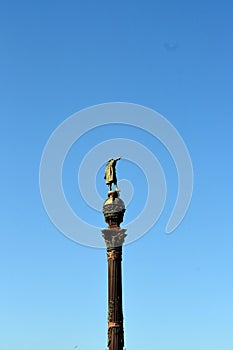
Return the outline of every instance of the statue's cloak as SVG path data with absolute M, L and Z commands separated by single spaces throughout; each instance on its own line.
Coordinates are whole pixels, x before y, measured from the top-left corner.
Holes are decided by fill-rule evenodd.
M 116 177 L 116 173 L 115 169 L 116 161 L 112 159 L 110 160 L 109 160 L 106 166 L 105 175 L 104 177 L 106 181 L 106 184 L 109 185 L 112 183 L 114 183 L 114 185 L 117 181 Z

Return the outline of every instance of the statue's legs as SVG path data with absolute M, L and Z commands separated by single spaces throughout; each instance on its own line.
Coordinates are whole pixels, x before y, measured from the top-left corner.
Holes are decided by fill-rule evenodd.
M 109 192 L 110 191 L 112 190 L 112 182 L 108 184 L 109 188 Z M 119 190 L 117 183 L 114 182 L 114 185 L 116 189 L 116 190 L 120 191 Z

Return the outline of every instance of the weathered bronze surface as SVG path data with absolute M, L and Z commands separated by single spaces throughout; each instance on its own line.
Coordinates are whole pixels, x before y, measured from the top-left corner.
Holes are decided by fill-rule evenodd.
M 125 212 L 125 207 L 124 203 L 119 197 L 119 192 L 117 191 L 109 191 L 108 194 L 108 199 L 104 202 L 103 209 L 105 220 L 109 227 L 120 227 L 120 223 L 123 221 L 123 217 Z
M 117 181 L 116 170 L 116 165 L 117 161 L 121 159 L 122 158 L 111 159 L 113 158 L 109 159 L 106 165 L 106 168 L 104 177 L 106 181 L 106 183 L 109 187 L 110 192 L 112 189 L 112 185 L 113 183 L 118 191 Z
M 103 237 L 105 241 L 107 249 L 108 269 L 108 346 L 109 350 L 123 350 L 124 346 L 123 312 L 122 307 L 122 272 L 121 268 L 122 254 L 122 246 L 127 235 L 125 234 L 126 230 L 120 228 L 120 224 L 123 220 L 125 209 L 124 202 L 119 197 L 119 191 L 108 191 L 108 199 L 104 202 L 103 211 L 108 227 L 107 229 L 102 230 Z
M 110 350 L 122 350 L 124 346 L 124 338 L 123 321 L 122 298 L 122 278 L 121 267 L 122 251 L 122 247 L 118 247 L 114 249 L 110 248 L 107 249 L 108 263 L 108 346 Z

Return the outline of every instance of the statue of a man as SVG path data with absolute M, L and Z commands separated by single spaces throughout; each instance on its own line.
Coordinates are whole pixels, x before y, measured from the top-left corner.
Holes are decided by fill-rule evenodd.
M 115 159 L 109 159 L 106 165 L 105 175 L 104 177 L 106 181 L 106 183 L 109 187 L 110 192 L 112 189 L 112 183 L 114 184 L 117 190 L 118 190 L 117 182 L 116 171 L 116 162 L 122 158 L 117 158 Z

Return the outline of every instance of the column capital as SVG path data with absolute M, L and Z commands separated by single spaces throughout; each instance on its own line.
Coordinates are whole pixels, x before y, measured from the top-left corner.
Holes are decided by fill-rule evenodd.
M 109 249 L 118 247 L 122 247 L 123 244 L 126 236 L 127 236 L 126 231 L 126 229 L 122 229 L 118 227 L 115 228 L 105 229 L 102 230 L 102 233 L 105 240 L 106 246 Z

